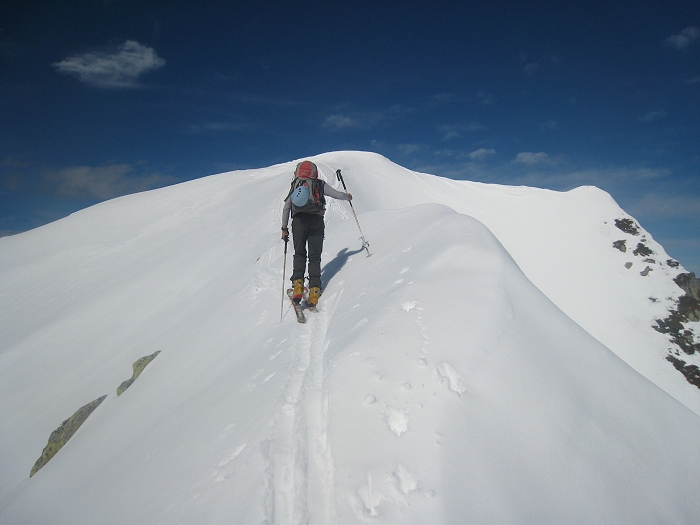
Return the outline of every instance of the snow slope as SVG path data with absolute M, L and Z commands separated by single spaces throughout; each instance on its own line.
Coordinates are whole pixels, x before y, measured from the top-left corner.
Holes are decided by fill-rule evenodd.
M 321 310 L 300 326 L 284 303 L 284 321 L 280 323 L 282 243 L 278 241 L 280 208 L 294 163 L 230 173 L 109 201 L 33 231 L 0 240 L 0 523 L 490 523 L 697 523 L 700 517 L 697 499 L 699 417 L 626 364 L 623 358 L 679 398 L 683 379 L 677 372 L 666 378 L 649 336 L 639 336 L 648 370 L 624 353 L 635 349 L 623 336 L 617 349 L 609 350 L 616 303 L 622 305 L 634 326 L 659 304 L 635 305 L 635 286 L 666 287 L 658 277 L 670 270 L 660 265 L 646 278 L 625 271 L 623 255 L 598 242 L 615 240 L 609 223 L 622 211 L 600 191 L 586 188 L 564 194 L 454 182 L 410 172 L 372 154 L 340 152 L 317 157 L 324 178 L 342 167 L 373 256 L 359 252 L 358 231 L 346 202 L 332 202 L 327 214 Z M 33 478 L 27 478 L 51 431 L 82 405 L 104 394 L 110 394 L 65 447 Z M 131 374 L 131 362 L 160 349 L 161 353 L 122 396 L 116 397 L 115 388 Z M 593 315 L 585 309 L 598 304 L 588 287 L 619 291 Z
M 528 278 L 564 312 L 634 368 L 700 415 L 700 391 L 684 379 L 665 358 L 670 348 L 668 337 L 653 330 L 655 320 L 665 317 L 683 291 L 673 281 L 673 277 L 686 271 L 681 267 L 674 268 L 665 263 L 670 259 L 664 249 L 642 227 L 638 236 L 627 234 L 615 227 L 615 219 L 632 218 L 605 192 L 595 187 L 582 187 L 566 192 L 459 181 L 418 173 L 399 167 L 379 155 L 345 152 L 332 154 L 331 161 L 324 166 L 325 156 L 318 157 L 327 174 L 340 167 L 348 181 L 370 181 L 371 192 L 362 184 L 357 190 L 357 212 L 399 208 L 424 203 L 439 203 L 477 219 L 489 228 L 512 256 Z M 633 249 L 642 239 L 653 252 L 654 263 L 644 262 L 645 257 L 632 255 Z M 617 240 L 626 240 L 629 248 L 625 254 L 611 246 Z M 684 360 L 700 366 L 700 356 L 684 356 Z M 652 269 L 646 277 L 639 275 L 647 266 Z M 691 326 L 696 338 L 700 338 L 700 330 Z

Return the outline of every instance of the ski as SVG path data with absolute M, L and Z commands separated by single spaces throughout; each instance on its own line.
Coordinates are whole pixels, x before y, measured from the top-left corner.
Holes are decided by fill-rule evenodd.
M 293 289 L 291 288 L 287 290 L 287 294 L 291 301 L 296 315 L 298 323 L 305 323 L 306 319 L 304 315 L 302 306 L 301 302 L 297 304 L 293 299 Z

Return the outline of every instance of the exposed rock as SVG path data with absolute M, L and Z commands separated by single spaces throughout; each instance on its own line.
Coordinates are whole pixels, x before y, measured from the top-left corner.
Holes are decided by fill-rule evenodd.
M 626 242 L 625 240 L 618 240 L 612 243 L 613 247 L 619 250 L 624 253 L 627 251 Z
M 674 281 L 685 293 L 678 301 L 678 312 L 689 321 L 700 322 L 700 280 L 691 272 L 677 275 Z
M 615 226 L 622 231 L 629 234 L 634 235 L 639 235 L 639 230 L 637 225 L 630 219 L 625 218 L 623 219 L 615 219 Z
M 76 411 L 70 418 L 66 420 L 55 430 L 51 434 L 47 444 L 40 457 L 36 462 L 30 472 L 30 478 L 53 458 L 53 457 L 66 443 L 70 439 L 89 416 L 104 400 L 107 396 L 105 395 L 85 405 Z
M 697 278 L 693 272 L 688 273 L 680 274 L 673 279 L 675 283 L 688 294 L 697 300 L 700 300 L 700 279 Z
M 625 262 L 625 266 L 628 270 L 629 269 L 633 266 L 633 263 L 631 262 L 627 262 L 626 264 Z
M 685 329 L 684 323 L 700 321 L 700 281 L 692 272 L 678 275 L 673 281 L 686 293 L 676 301 L 676 309 L 670 311 L 668 317 L 662 320 L 657 320 L 654 328 L 661 333 L 670 334 L 672 342 L 689 355 L 700 352 L 700 343 L 695 343 L 692 331 Z
M 644 244 L 641 241 L 637 246 L 633 253 L 636 256 L 648 256 L 653 254 L 653 251 Z
M 138 377 L 145 368 L 160 352 L 159 350 L 153 354 L 139 358 L 138 360 L 134 362 L 132 366 L 133 370 L 133 373 L 131 378 L 121 383 L 117 390 L 117 396 L 121 395 Z
M 672 259 L 668 259 L 666 262 L 667 265 L 672 268 L 676 268 L 680 266 L 680 264 L 679 262 Z
M 129 388 L 134 381 L 133 377 L 128 379 L 128 380 L 123 381 L 117 389 L 117 395 L 120 396 L 125 390 Z
M 672 363 L 676 369 L 682 373 L 686 378 L 688 382 L 700 388 L 700 368 L 694 365 L 689 365 L 682 360 L 672 355 L 668 355 L 666 359 Z
M 649 274 L 652 270 L 649 266 L 645 266 L 647 267 L 641 272 L 640 273 L 641 276 L 645 276 L 645 277 L 649 275 Z
M 644 259 L 643 262 L 653 264 L 657 263 L 656 262 L 654 259 L 648 258 L 646 259 Z

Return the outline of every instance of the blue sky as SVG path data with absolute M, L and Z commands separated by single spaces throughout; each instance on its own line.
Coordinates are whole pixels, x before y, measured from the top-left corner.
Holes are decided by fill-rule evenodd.
M 28 2 L 8 0 L 0 7 L 0 232 L 7 234 L 37 227 L 98 201 L 233 169 L 264 166 L 341 148 L 375 151 L 408 168 L 455 178 L 565 190 L 588 183 L 605 189 L 687 268 L 700 274 L 700 6 L 697 1 L 649 2 L 344 2 L 284 2 L 280 1 L 198 2 L 100 1 Z

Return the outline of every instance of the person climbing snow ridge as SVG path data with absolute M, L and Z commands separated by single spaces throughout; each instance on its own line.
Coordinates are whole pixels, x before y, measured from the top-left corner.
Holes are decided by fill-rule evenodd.
M 313 162 L 306 160 L 297 164 L 290 190 L 285 200 L 282 218 L 282 238 L 286 243 L 289 238 L 288 223 L 291 212 L 292 222 L 292 233 L 294 249 L 292 281 L 293 285 L 292 299 L 297 305 L 302 301 L 304 290 L 304 277 L 308 257 L 309 293 L 306 307 L 312 310 L 316 308 L 321 292 L 321 258 L 325 228 L 324 217 L 326 196 L 337 199 L 351 201 L 353 195 L 335 190 L 318 177 L 318 168 Z

